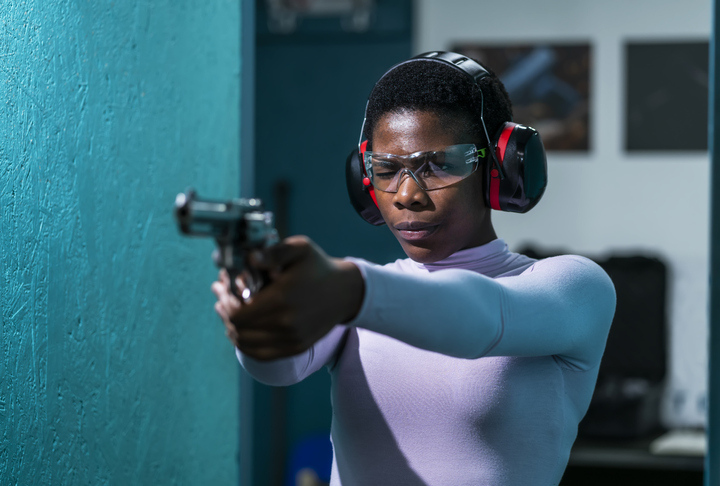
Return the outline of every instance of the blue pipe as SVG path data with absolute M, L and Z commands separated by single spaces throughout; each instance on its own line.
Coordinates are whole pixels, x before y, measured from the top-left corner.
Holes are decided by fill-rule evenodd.
M 720 105 L 716 96 L 719 81 L 717 76 L 718 54 L 718 29 L 720 22 L 718 0 L 714 0 L 712 16 L 713 22 L 711 35 L 709 64 L 710 68 L 709 113 L 709 149 L 711 164 L 711 190 L 710 267 L 710 313 L 708 381 L 708 446 L 705 462 L 704 486 L 720 486 L 720 399 L 720 283 L 716 278 L 720 273 L 720 151 L 714 150 L 719 146 L 718 133 L 714 126 L 720 112 Z

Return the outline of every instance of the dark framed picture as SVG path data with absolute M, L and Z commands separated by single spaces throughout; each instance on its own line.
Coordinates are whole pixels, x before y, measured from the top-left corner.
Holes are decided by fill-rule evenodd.
M 476 59 L 490 68 L 501 78 L 513 102 L 514 121 L 538 129 L 547 150 L 564 151 L 588 151 L 590 147 L 590 82 L 591 50 L 590 43 L 519 45 L 478 45 L 465 43 L 453 45 L 452 50 Z
M 664 42 L 628 42 L 625 47 L 625 69 L 626 75 L 625 98 L 625 148 L 629 151 L 703 151 L 708 149 L 708 94 L 709 72 L 709 43 L 705 41 Z

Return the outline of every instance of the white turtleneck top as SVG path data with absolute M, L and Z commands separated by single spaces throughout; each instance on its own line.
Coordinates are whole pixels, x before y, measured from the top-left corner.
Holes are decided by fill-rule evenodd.
M 242 365 L 258 380 L 271 385 L 288 385 L 298 382 L 325 366 L 331 375 L 333 461 L 331 486 L 378 485 L 558 485 L 564 471 L 579 422 L 589 405 L 615 306 L 615 293 L 610 279 L 598 265 L 580 256 L 561 256 L 538 261 L 510 252 L 503 240 L 495 240 L 485 245 L 457 252 L 445 260 L 425 265 L 406 259 L 382 266 L 351 258 L 365 278 L 365 296 L 359 313 L 352 322 L 335 327 L 309 350 L 295 357 L 260 363 L 237 352 Z

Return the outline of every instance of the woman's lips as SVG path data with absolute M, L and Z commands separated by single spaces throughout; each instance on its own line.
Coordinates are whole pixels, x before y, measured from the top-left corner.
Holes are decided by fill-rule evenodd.
M 421 240 L 428 237 L 434 233 L 439 226 L 438 224 L 418 222 L 401 222 L 394 226 L 402 238 L 409 241 Z

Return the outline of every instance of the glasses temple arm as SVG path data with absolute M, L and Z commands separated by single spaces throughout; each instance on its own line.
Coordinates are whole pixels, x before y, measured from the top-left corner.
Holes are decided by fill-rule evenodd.
M 504 171 L 502 167 L 497 158 L 495 151 L 488 133 L 484 119 L 484 96 L 481 88 L 480 90 L 481 98 L 481 112 L 480 116 L 481 122 L 486 138 L 488 145 L 488 149 L 493 160 L 495 169 L 497 169 L 501 180 L 504 180 L 505 176 Z

